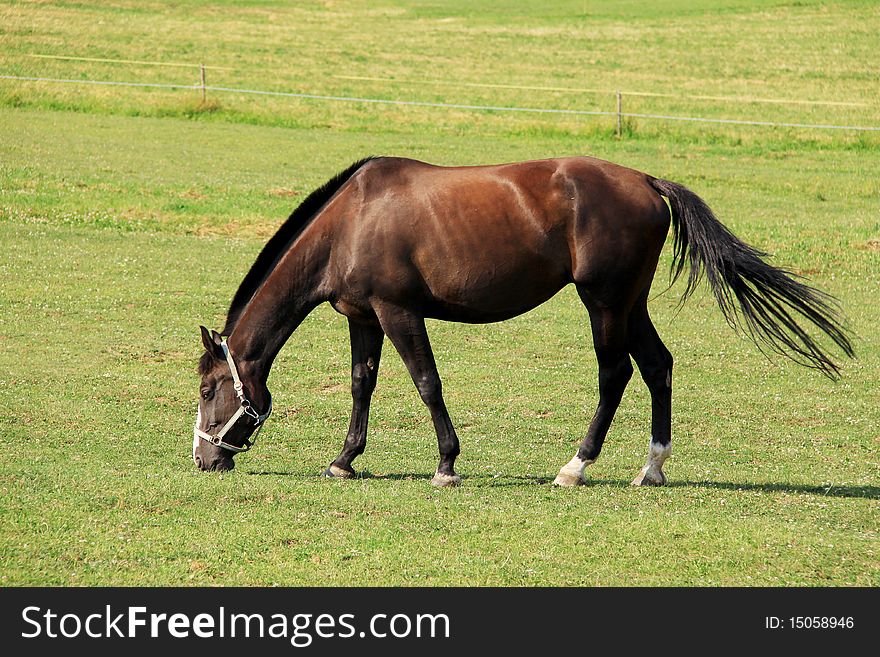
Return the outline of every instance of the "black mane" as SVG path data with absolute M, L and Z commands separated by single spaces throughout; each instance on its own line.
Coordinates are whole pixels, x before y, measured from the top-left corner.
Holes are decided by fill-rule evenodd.
M 293 242 L 311 222 L 318 212 L 352 176 L 358 170 L 374 157 L 367 157 L 354 163 L 311 193 L 293 212 L 272 238 L 267 242 L 237 290 L 230 305 L 225 326 L 220 333 L 225 336 L 230 335 L 243 311 Z

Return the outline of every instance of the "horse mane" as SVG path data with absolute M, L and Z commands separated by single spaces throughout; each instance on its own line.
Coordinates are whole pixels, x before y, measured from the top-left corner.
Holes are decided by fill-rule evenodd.
M 241 283 L 230 304 L 225 325 L 220 335 L 228 336 L 232 333 L 238 320 L 253 297 L 295 240 L 311 222 L 320 210 L 363 165 L 375 158 L 370 156 L 356 162 L 336 175 L 305 198 L 263 248 Z

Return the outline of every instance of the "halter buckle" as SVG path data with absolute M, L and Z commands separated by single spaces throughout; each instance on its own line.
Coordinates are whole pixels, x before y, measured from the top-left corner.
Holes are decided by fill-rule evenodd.
M 260 416 L 253 408 L 251 404 L 248 400 L 244 400 L 241 405 L 244 413 L 253 419 L 256 420 L 256 424 L 260 424 Z

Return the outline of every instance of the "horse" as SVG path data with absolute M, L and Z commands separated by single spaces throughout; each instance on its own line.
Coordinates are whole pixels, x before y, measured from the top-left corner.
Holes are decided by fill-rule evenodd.
M 311 310 L 326 302 L 347 318 L 351 344 L 351 417 L 343 448 L 323 474 L 345 479 L 357 476 L 351 462 L 365 451 L 371 395 L 375 387 L 385 335 L 397 350 L 432 418 L 441 458 L 431 483 L 441 488 L 461 483 L 454 466 L 461 449 L 444 398 L 424 319 L 471 323 L 501 322 L 534 309 L 572 283 L 589 316 L 598 370 L 599 405 L 573 458 L 561 468 L 553 483 L 562 487 L 586 484 L 585 467 L 595 462 L 636 363 L 651 396 L 651 431 L 646 463 L 632 483 L 636 485 L 665 485 L 663 466 L 671 452 L 672 357 L 650 319 L 646 302 L 671 223 L 673 232 L 672 283 L 690 266 L 681 304 L 694 292 L 703 274 L 728 324 L 748 334 L 763 351 L 766 347 L 835 379 L 841 370 L 823 346 L 800 324 L 811 323 L 849 357 L 855 356 L 836 298 L 807 285 L 798 275 L 766 263 L 767 254 L 741 241 L 717 219 L 706 203 L 686 186 L 592 157 L 568 157 L 497 165 L 443 167 L 400 157 L 369 157 L 351 165 L 308 196 L 266 244 L 234 294 L 222 332 L 200 328 L 204 352 L 199 362 L 200 397 L 193 437 L 192 461 L 202 470 L 229 470 L 236 454 L 249 449 L 273 408 L 266 381 L 277 353 Z

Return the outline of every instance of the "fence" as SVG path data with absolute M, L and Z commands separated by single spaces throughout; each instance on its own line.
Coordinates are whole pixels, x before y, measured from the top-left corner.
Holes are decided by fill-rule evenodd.
M 195 68 L 199 69 L 199 82 L 193 85 L 104 80 L 53 78 L 32 76 L 0 75 L 0 79 L 17 81 L 150 88 L 199 91 L 204 102 L 208 92 L 284 97 L 333 102 L 377 104 L 461 110 L 590 116 L 606 116 L 615 118 L 617 135 L 622 136 L 623 119 L 655 120 L 729 125 L 866 132 L 880 131 L 880 126 L 844 125 L 717 118 L 623 112 L 623 96 L 686 98 L 735 102 L 864 107 L 871 106 L 867 103 L 851 101 L 819 101 L 813 100 L 677 94 L 654 92 L 496 84 L 434 80 L 400 80 L 389 78 L 335 75 L 339 79 L 380 81 L 420 85 L 455 85 L 459 87 L 474 87 L 571 92 L 598 94 L 615 94 L 616 111 L 589 110 L 486 105 L 421 101 L 415 100 L 345 96 L 213 86 L 207 84 L 207 70 L 235 70 L 229 67 L 209 66 L 201 64 L 94 58 L 35 54 L 31 57 L 64 60 Z

